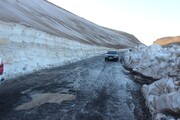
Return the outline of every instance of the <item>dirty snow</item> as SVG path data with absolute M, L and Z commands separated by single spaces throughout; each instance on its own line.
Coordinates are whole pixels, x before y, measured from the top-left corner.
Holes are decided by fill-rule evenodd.
M 129 68 L 136 73 L 139 73 L 144 76 L 151 78 L 151 83 L 153 84 L 147 85 L 143 85 L 142 90 L 143 93 L 150 111 L 154 118 L 159 120 L 160 118 L 171 119 L 179 118 L 180 119 L 180 70 L 180 47 L 176 45 L 169 47 L 164 48 L 159 45 L 154 44 L 148 47 L 141 45 L 137 47 L 134 49 L 132 49 L 125 53 L 124 58 L 124 65 Z M 140 82 L 145 83 L 145 79 L 141 79 Z
M 0 22 L 0 57 L 1 55 L 5 65 L 4 69 L 5 67 L 4 74 L 1 76 L 5 78 L 5 79 L 9 79 L 12 78 L 40 70 L 46 68 L 48 68 L 66 64 L 87 58 L 101 54 L 105 53 L 108 49 L 108 48 L 96 46 L 94 45 L 85 44 L 75 41 L 70 40 L 66 38 L 60 37 L 55 36 L 29 27 L 14 23 Z

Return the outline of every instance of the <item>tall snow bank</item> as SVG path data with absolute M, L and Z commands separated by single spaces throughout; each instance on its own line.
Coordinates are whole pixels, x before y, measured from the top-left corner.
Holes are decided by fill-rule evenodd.
M 164 118 L 165 119 L 180 119 L 180 47 L 175 45 L 171 47 L 167 48 L 163 48 L 159 45 L 154 44 L 148 47 L 142 45 L 138 46 L 134 49 L 132 49 L 126 52 L 124 56 L 123 61 L 124 65 L 129 68 L 134 72 L 144 76 L 144 77 L 148 77 L 151 78 L 151 83 L 153 84 L 147 85 L 143 85 L 142 90 L 144 96 L 146 100 L 147 106 L 148 106 L 150 111 L 153 116 L 153 119 L 159 120 Z M 146 83 L 146 79 L 141 79 L 140 82 L 145 83 Z M 154 83 L 154 80 L 158 80 L 156 81 Z
M 0 22 L 0 55 L 2 58 L 5 64 L 5 70 L 3 76 L 6 79 L 14 78 L 15 77 L 42 69 L 57 66 L 66 64 L 80 60 L 97 55 L 101 54 L 108 50 L 108 48 L 90 45 L 85 44 L 65 38 L 58 37 L 26 26 L 14 23 Z
M 167 76 L 173 77 L 174 76 L 178 76 L 179 74 L 179 70 L 180 64 L 179 66 L 180 60 L 180 50 L 179 46 L 174 46 L 170 48 L 162 48 L 160 45 L 154 44 L 148 47 L 142 45 L 138 46 L 134 49 L 132 49 L 129 51 L 125 53 L 124 62 L 125 66 L 126 66 L 132 69 L 132 71 L 139 73 L 140 73 L 145 76 L 151 77 L 154 79 L 159 79 L 163 78 Z

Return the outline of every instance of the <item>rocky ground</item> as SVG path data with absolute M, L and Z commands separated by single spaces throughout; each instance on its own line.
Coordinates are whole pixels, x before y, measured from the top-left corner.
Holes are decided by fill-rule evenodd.
M 141 94 L 141 85 L 134 82 L 129 74 L 122 66 L 120 62 L 104 62 L 104 56 L 98 56 L 71 64 L 64 66 L 51 69 L 45 70 L 2 83 L 0 87 L 0 119 L 5 120 L 134 120 L 150 120 L 151 117 L 145 105 L 144 100 Z

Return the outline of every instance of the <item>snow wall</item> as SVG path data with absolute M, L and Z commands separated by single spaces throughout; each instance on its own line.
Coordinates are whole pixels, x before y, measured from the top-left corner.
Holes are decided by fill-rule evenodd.
M 126 52 L 122 61 L 124 65 L 132 70 L 132 72 L 136 73 L 135 75 L 139 74 L 143 78 L 136 76 L 135 79 L 144 84 L 142 87 L 142 92 L 145 98 L 147 106 L 148 106 L 153 118 L 151 119 L 156 120 L 180 120 L 180 47 L 177 45 L 173 45 L 169 47 L 164 48 L 159 45 L 154 44 L 150 46 L 149 47 L 141 45 L 142 46 L 137 46 L 136 48 Z M 151 81 L 150 83 L 149 85 L 149 80 Z M 148 77 L 148 82 L 147 80 Z
M 70 63 L 90 57 L 98 55 L 105 53 L 108 49 L 108 48 L 90 45 L 78 42 L 64 38 L 59 37 L 40 31 L 37 30 L 27 26 L 22 25 L 15 23 L 4 22 L 0 21 L 0 56 L 3 60 L 5 65 L 4 68 L 4 73 L 1 77 L 5 79 L 9 79 L 26 74 L 37 71 L 42 69 L 47 68 L 63 65 Z

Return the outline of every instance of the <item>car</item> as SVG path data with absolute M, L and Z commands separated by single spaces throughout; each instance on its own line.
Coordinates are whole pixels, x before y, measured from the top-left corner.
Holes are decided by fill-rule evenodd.
M 117 51 L 108 51 L 105 55 L 105 61 L 113 60 L 118 61 L 119 59 L 119 55 Z

